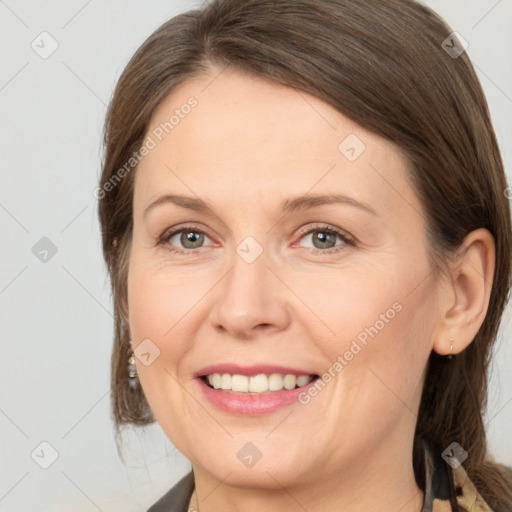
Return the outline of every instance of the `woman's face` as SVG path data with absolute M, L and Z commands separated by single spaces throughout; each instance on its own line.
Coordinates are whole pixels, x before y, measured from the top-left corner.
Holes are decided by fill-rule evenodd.
M 134 193 L 133 232 L 128 283 L 129 324 L 141 383 L 153 413 L 170 440 L 194 464 L 194 469 L 226 482 L 273 488 L 319 480 L 343 469 L 372 471 L 368 461 L 409 461 L 425 366 L 433 345 L 438 287 L 429 263 L 425 221 L 419 201 L 407 178 L 409 164 L 396 146 L 362 128 L 319 99 L 292 89 L 228 70 L 183 83 L 160 104 L 151 121 L 146 140 L 147 153 L 137 168 Z M 321 377 L 294 391 L 297 380 L 289 375 Z M 211 389 L 200 376 L 216 374 L 212 385 L 236 389 Z

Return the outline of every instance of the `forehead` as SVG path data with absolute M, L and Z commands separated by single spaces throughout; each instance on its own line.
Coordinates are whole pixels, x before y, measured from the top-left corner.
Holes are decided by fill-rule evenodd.
M 374 148 L 397 150 L 384 140 L 361 127 L 325 102 L 307 93 L 261 78 L 231 70 L 215 71 L 210 75 L 196 77 L 183 83 L 164 99 L 154 113 L 150 123 L 148 133 L 156 132 L 157 139 L 163 138 L 169 148 L 188 141 L 195 143 L 202 155 L 209 153 L 221 156 L 227 153 L 232 156 L 243 150 L 254 153 L 259 150 L 261 156 L 278 153 L 278 149 L 286 150 L 289 159 L 299 159 L 303 157 L 317 157 L 319 152 L 326 158 L 337 158 L 340 154 L 338 146 L 343 135 L 355 134 Z M 303 145 L 304 140 L 311 140 L 311 144 Z
M 312 191 L 350 192 L 360 198 L 375 191 L 382 202 L 396 201 L 396 194 L 408 198 L 407 202 L 416 200 L 407 179 L 408 161 L 396 145 L 365 129 L 325 102 L 307 93 L 232 70 L 217 71 L 185 81 L 163 100 L 153 114 L 146 135 L 153 140 L 154 146 L 139 164 L 136 175 L 136 193 L 149 199 L 155 196 L 165 184 L 181 192 L 214 198 L 217 192 L 228 191 L 255 203 L 288 191 L 293 195 Z

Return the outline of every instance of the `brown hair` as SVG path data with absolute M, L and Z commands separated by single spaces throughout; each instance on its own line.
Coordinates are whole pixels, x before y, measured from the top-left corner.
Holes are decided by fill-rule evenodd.
M 130 337 L 126 323 L 127 277 L 132 228 L 133 170 L 113 185 L 113 178 L 140 147 L 155 108 L 177 85 L 216 65 L 220 70 L 226 65 L 315 95 L 367 129 L 400 145 L 412 163 L 411 179 L 426 212 L 433 259 L 438 270 L 462 244 L 465 236 L 475 228 L 488 228 L 496 243 L 496 266 L 488 313 L 477 335 L 469 347 L 450 361 L 432 352 L 417 420 L 416 437 L 431 441 L 443 449 L 456 440 L 470 455 L 463 466 L 483 497 L 495 511 L 512 510 L 512 491 L 503 466 L 486 460 L 487 445 L 483 417 L 487 399 L 487 368 L 510 287 L 511 225 L 504 170 L 483 91 L 467 54 L 452 56 L 441 45 L 453 32 L 435 12 L 411 0 L 213 0 L 202 8 L 184 13 L 166 22 L 149 37 L 132 58 L 118 81 L 105 122 L 105 149 L 99 206 L 104 256 L 110 273 L 115 307 L 115 336 L 112 360 L 112 410 L 116 428 L 128 423 L 142 425 L 155 421 L 142 391 L 128 387 L 127 359 Z

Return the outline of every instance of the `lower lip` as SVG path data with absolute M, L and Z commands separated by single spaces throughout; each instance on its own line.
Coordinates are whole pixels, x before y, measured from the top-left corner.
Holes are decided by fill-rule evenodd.
M 308 391 L 308 388 L 314 385 L 319 378 L 316 378 L 306 385 L 292 390 L 286 390 L 261 393 L 236 393 L 210 388 L 201 378 L 197 378 L 200 387 L 205 396 L 214 406 L 223 411 L 235 414 L 254 416 L 272 412 L 291 404 L 298 402 L 298 396 L 303 393 Z

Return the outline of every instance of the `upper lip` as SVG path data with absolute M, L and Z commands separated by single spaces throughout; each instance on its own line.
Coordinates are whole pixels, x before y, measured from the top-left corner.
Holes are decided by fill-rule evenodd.
M 285 375 L 316 375 L 315 373 L 294 368 L 271 364 L 262 364 L 246 366 L 230 363 L 219 363 L 221 364 L 210 365 L 199 370 L 195 375 L 195 377 L 201 377 L 217 373 L 221 374 L 225 373 L 230 375 L 236 374 L 248 376 L 252 376 L 260 374 L 269 374 L 277 373 Z

